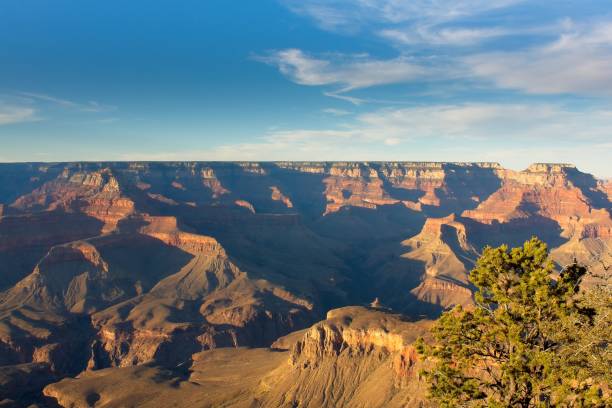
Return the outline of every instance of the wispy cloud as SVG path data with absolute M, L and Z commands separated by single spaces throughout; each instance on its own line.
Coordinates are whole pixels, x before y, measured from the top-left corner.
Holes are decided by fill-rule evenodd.
M 473 50 L 463 54 L 442 56 L 433 55 L 412 57 L 403 52 L 397 58 L 381 59 L 365 54 L 343 54 L 331 53 L 315 56 L 299 49 L 288 49 L 273 52 L 258 59 L 278 68 L 280 72 L 293 82 L 308 86 L 327 86 L 324 95 L 345 100 L 355 104 L 366 102 L 367 98 L 350 95 L 351 91 L 384 85 L 406 83 L 433 83 L 437 81 L 478 81 L 481 88 L 487 83 L 502 89 L 512 89 L 534 94 L 612 95 L 612 21 L 601 21 L 596 24 L 577 24 L 567 19 L 549 25 L 535 28 L 510 29 L 494 27 L 484 29 L 446 28 L 434 32 L 427 28 L 404 31 L 394 29 L 380 30 L 379 34 L 405 45 L 424 43 L 431 45 L 441 44 L 467 45 L 501 35 L 523 35 L 539 33 L 549 38 L 557 34 L 553 40 L 513 50 L 492 52 Z
M 6 125 L 33 121 L 37 120 L 36 117 L 36 109 L 29 107 L 15 106 L 7 105 L 0 103 L 0 125 Z
M 578 111 L 551 104 L 462 104 L 458 105 L 439 105 L 398 109 L 384 109 L 357 116 L 354 121 L 344 126 L 332 129 L 284 129 L 271 131 L 254 142 L 225 145 L 196 153 L 196 158 L 211 160 L 338 160 L 396 160 L 409 159 L 406 154 L 414 149 L 420 153 L 412 159 L 430 160 L 504 160 L 512 166 L 519 167 L 530 162 L 545 160 L 577 162 L 585 168 L 602 173 L 608 167 L 604 159 L 599 160 L 593 157 L 607 142 L 612 130 L 612 123 L 609 119 L 612 112 L 605 110 Z M 580 146 L 579 150 L 590 154 L 582 156 L 574 154 L 572 147 Z M 507 153 L 514 150 L 523 152 L 520 157 Z
M 410 59 L 405 57 L 383 60 L 373 58 L 366 54 L 354 55 L 337 54 L 331 55 L 329 59 L 321 59 L 313 57 L 298 49 L 288 49 L 275 52 L 261 60 L 277 66 L 282 73 L 298 84 L 309 85 L 340 85 L 343 93 L 351 90 L 412 80 L 427 74 L 427 70 Z
M 350 115 L 353 113 L 351 112 L 346 110 L 333 108 L 325 108 L 327 109 L 323 109 L 323 112 L 330 115 L 337 116 L 345 116 Z
M 570 140 L 580 142 L 605 142 L 612 133 L 611 110 L 598 110 L 578 111 L 551 104 L 501 104 L 468 103 L 457 105 L 437 105 L 396 109 L 383 109 L 359 115 L 354 122 L 341 128 L 320 130 L 277 130 L 266 135 L 266 141 L 298 142 L 350 139 L 354 142 L 381 142 L 391 145 L 422 139 L 437 140 L 452 140 L 495 141 L 513 140 L 513 143 L 529 140 Z
M 494 52 L 466 57 L 464 61 L 476 76 L 490 80 L 498 87 L 516 89 L 529 93 L 546 94 L 557 94 L 564 93 L 612 96 L 612 21 L 595 25 L 587 25 L 561 34 L 557 40 L 546 45 L 514 52 Z
M 459 27 L 443 28 L 438 29 L 430 26 L 410 26 L 403 29 L 384 29 L 379 31 L 379 35 L 392 41 L 393 43 L 401 45 L 417 45 L 421 44 L 436 45 L 471 45 L 499 37 L 517 34 L 517 31 L 499 27 L 489 28 L 463 28 Z
M 24 92 L 17 92 L 15 93 L 0 94 L 0 125 L 4 125 L 20 123 L 43 121 L 49 120 L 55 117 L 60 110 L 73 115 L 87 113 L 107 113 L 115 110 L 115 106 L 104 105 L 94 101 L 84 103 L 80 103 L 40 93 Z M 103 118 L 99 119 L 100 123 L 115 121 L 119 119 L 115 118 Z
M 329 30 L 354 31 L 361 29 L 364 25 L 385 23 L 390 24 L 396 24 L 420 21 L 426 21 L 431 24 L 445 22 L 467 17 L 516 4 L 523 0 L 371 0 L 285 0 L 284 2 L 293 12 L 313 18 L 320 27 Z
M 91 113 L 107 112 L 115 110 L 115 106 L 101 104 L 96 101 L 90 101 L 82 103 L 60 98 L 53 96 L 39 93 L 25 92 L 19 92 L 19 95 L 28 98 L 30 98 L 36 101 L 51 103 L 65 108 L 72 109 L 84 112 L 93 112 Z
M 326 92 L 326 95 L 348 100 L 354 103 L 360 103 L 359 99 L 344 94 L 353 90 L 383 85 L 407 82 L 430 75 L 427 69 L 409 58 L 401 57 L 386 60 L 373 58 L 366 54 L 360 55 L 330 54 L 327 59 L 314 57 L 298 49 L 288 49 L 273 52 L 266 56 L 257 57 L 258 60 L 277 67 L 282 74 L 297 84 L 312 86 L 336 86 L 335 90 Z
M 560 20 L 550 22 L 540 23 L 534 26 L 527 26 L 489 22 L 485 19 L 481 21 L 482 26 L 475 26 L 472 21 L 467 25 L 459 19 L 454 21 L 441 23 L 435 20 L 421 20 L 413 21 L 409 24 L 380 29 L 377 34 L 382 37 L 388 39 L 401 49 L 412 46 L 472 46 L 497 40 L 501 37 L 521 37 L 525 40 L 531 36 L 553 36 L 574 26 L 570 19 L 565 18 Z
M 296 49 L 280 51 L 267 60 L 275 65 L 292 81 L 305 85 L 337 85 L 338 89 L 326 91 L 326 95 L 344 99 L 354 103 L 363 103 L 365 98 L 347 94 L 351 90 L 386 84 L 392 84 L 433 78 L 458 81 L 477 81 L 476 86 L 482 87 L 485 82 L 501 89 L 511 89 L 533 94 L 612 95 L 612 20 L 601 15 L 595 23 L 594 16 L 578 22 L 557 16 L 551 19 L 535 20 L 508 18 L 511 14 L 491 18 L 496 12 L 520 4 L 528 8 L 530 2 L 521 0 L 350 0 L 286 0 L 285 4 L 294 12 L 314 19 L 320 27 L 330 30 L 364 30 L 387 40 L 400 52 L 398 57 L 385 60 L 369 57 L 363 60 L 328 56 L 314 57 L 301 50 Z M 490 51 L 500 37 L 522 37 L 501 51 Z M 448 47 L 465 47 L 450 51 Z

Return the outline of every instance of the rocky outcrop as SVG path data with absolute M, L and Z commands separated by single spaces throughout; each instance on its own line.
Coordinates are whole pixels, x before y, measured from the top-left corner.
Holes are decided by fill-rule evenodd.
M 377 170 L 357 165 L 355 166 L 345 165 L 343 166 L 332 166 L 329 172 L 330 176 L 323 180 L 326 185 L 325 195 L 327 200 L 327 206 L 324 214 L 329 214 L 337 211 L 344 206 L 353 206 L 374 209 L 379 205 L 395 204 L 399 201 L 391 198 L 383 189 L 383 181 L 379 178 Z
M 211 190 L 213 198 L 218 198 L 225 194 L 229 194 L 229 190 L 223 187 L 223 186 L 216 176 L 215 171 L 211 168 L 203 168 L 200 173 L 202 180 L 202 184 Z M 184 189 L 180 184 L 178 185 Z
M 610 180 L 606 180 L 600 181 L 600 189 L 604 192 L 608 198 L 608 200 L 612 202 L 612 179 L 608 179 Z
M 231 261 L 223 247 L 214 238 L 180 231 L 174 217 L 144 217 L 148 225 L 141 228 L 140 232 L 193 256 L 178 271 L 160 280 L 147 292 L 127 301 L 101 311 L 92 316 L 92 323 L 98 334 L 90 363 L 90 367 L 125 366 L 153 361 L 166 364 L 176 364 L 188 359 L 196 351 L 221 347 L 260 346 L 268 344 L 277 337 L 303 325 L 311 319 L 312 304 L 264 280 L 253 281 Z
M 195 351 L 220 347 L 265 346 L 280 336 L 313 321 L 313 303 L 263 279 L 253 280 L 230 260 L 223 247 L 214 238 L 180 231 L 174 217 L 147 217 L 141 219 L 149 223 L 136 233 L 111 235 L 100 238 L 53 247 L 28 276 L 0 297 L 0 345 L 4 362 L 46 362 L 55 370 L 73 347 L 60 337 L 68 322 L 83 316 L 89 316 L 82 330 L 90 351 L 85 354 L 81 350 L 79 358 L 89 358 L 89 369 L 138 364 L 153 361 L 163 364 L 176 364 L 188 359 Z M 116 259 L 115 250 L 128 251 L 128 259 Z M 149 264 L 148 259 L 156 250 L 157 264 Z
M 234 203 L 238 206 L 244 208 L 245 208 L 249 211 L 254 214 L 256 213 L 254 206 L 252 204 L 245 200 L 236 200 Z
M 272 200 L 281 202 L 288 208 L 293 208 L 293 204 L 289 198 L 283 194 L 277 186 L 271 186 L 270 188 L 271 192 L 271 196 Z M 1 211 L 0 214 L 1 216 Z
M 292 346 L 290 361 L 293 366 L 301 368 L 314 368 L 327 357 L 337 357 L 344 354 L 355 356 L 377 353 L 396 356 L 393 366 L 394 372 L 398 377 L 409 377 L 417 374 L 412 370 L 417 361 L 416 353 L 412 345 L 416 338 L 426 333 L 423 326 L 407 323 L 402 320 L 401 316 L 378 310 L 359 307 L 348 307 L 329 311 L 326 320 L 308 329 L 298 341 Z
M 502 171 L 503 179 L 503 186 L 475 209 L 464 211 L 463 215 L 483 223 L 490 223 L 494 222 L 505 223 L 518 218 L 527 218 L 533 215 L 538 215 L 556 221 L 561 227 L 568 238 L 576 233 L 581 234 L 584 226 L 593 223 L 603 222 L 608 224 L 610 220 L 610 213 L 604 208 L 597 208 L 597 203 L 592 202 L 586 194 L 584 190 L 572 182 L 572 173 L 576 172 L 575 166 L 564 164 L 534 164 L 524 171 L 518 172 L 507 170 Z M 609 231 L 607 226 L 591 228 L 592 233 L 606 237 Z
M 607 256 L 612 240 L 612 221 L 609 199 L 606 195 L 605 185 L 587 174 L 579 172 L 572 164 L 552 164 L 538 163 L 521 172 L 500 170 L 503 180 L 502 187 L 475 209 L 464 211 L 462 215 L 483 224 L 496 224 L 496 235 L 512 235 L 513 231 L 530 228 L 534 235 L 544 234 L 543 238 L 548 238 L 546 233 L 556 225 L 559 229 L 559 247 L 552 248 L 552 256 L 559 265 L 567 265 L 575 258 L 588 265 L 595 275 L 607 274 L 601 263 Z M 538 225 L 541 225 L 542 232 L 538 233 Z M 547 220 L 549 227 L 545 227 Z M 587 284 L 593 279 L 589 278 Z
M 97 171 L 72 171 L 67 168 L 55 179 L 45 184 L 28 194 L 17 199 L 11 206 L 19 211 L 38 210 L 52 211 L 57 210 L 68 211 L 77 211 L 104 222 L 103 232 L 109 232 L 115 229 L 119 221 L 134 212 L 134 202 L 122 195 L 119 183 L 111 170 L 107 168 Z
M 373 209 L 378 206 L 402 203 L 408 208 L 421 210 L 419 206 L 444 207 L 459 201 L 465 204 L 476 203 L 485 197 L 496 181 L 495 172 L 502 168 L 496 163 L 447 163 L 425 162 L 406 162 L 392 163 L 384 162 L 382 163 L 334 163 L 328 168 L 319 168 L 318 171 L 330 175 L 323 180 L 326 185 L 325 195 L 328 203 L 325 214 L 333 213 L 346 206 L 353 206 Z M 457 191 L 456 180 L 458 173 L 462 179 L 462 189 L 468 186 L 468 191 Z M 307 170 L 313 171 L 312 165 L 307 165 Z M 469 185 L 474 182 L 474 186 Z
M 403 257 L 424 262 L 426 275 L 431 277 L 444 276 L 465 282 L 467 270 L 472 266 L 477 257 L 478 253 L 468 239 L 465 225 L 456 219 L 456 215 L 452 214 L 446 217 L 427 219 L 420 233 L 402 242 L 402 246 L 410 250 Z
M 423 315 L 434 315 L 445 309 L 459 304 L 464 305 L 472 303 L 472 294 L 468 278 L 468 274 L 478 256 L 478 252 L 472 244 L 466 225 L 455 214 L 439 218 L 427 218 L 419 233 L 400 242 L 397 249 L 391 253 L 374 254 L 367 264 L 376 269 L 371 278 L 372 286 L 376 290 L 374 294 L 383 304 L 416 316 Z
M 359 307 L 348 307 L 330 311 L 327 319 L 306 330 L 278 340 L 272 349 L 239 349 L 230 353 L 221 349 L 195 353 L 189 370 L 171 370 L 145 365 L 88 372 L 76 379 L 67 379 L 44 388 L 45 395 L 55 398 L 63 406 L 85 407 L 92 399 L 109 406 L 137 406 L 172 405 L 180 407 L 196 405 L 238 407 L 252 406 L 275 407 L 315 406 L 320 407 L 382 407 L 429 406 L 425 400 L 426 386 L 417 373 L 423 363 L 419 361 L 412 344 L 416 338 L 426 332 L 429 322 L 408 323 L 400 315 Z
M 472 291 L 466 283 L 457 283 L 452 281 L 439 278 L 435 278 L 427 277 L 416 287 L 409 292 L 419 300 L 427 304 L 440 305 L 442 309 L 449 309 L 456 305 L 466 305 L 472 303 Z

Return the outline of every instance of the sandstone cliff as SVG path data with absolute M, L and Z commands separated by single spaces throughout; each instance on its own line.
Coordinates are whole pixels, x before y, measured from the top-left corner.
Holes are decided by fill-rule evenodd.
M 86 373 L 76 379 L 67 379 L 47 387 L 44 394 L 55 399 L 63 406 L 88 407 L 92 400 L 101 405 L 111 407 L 127 406 L 148 407 L 171 404 L 175 406 L 278 407 L 380 407 L 429 406 L 423 400 L 426 385 L 418 377 L 419 362 L 412 344 L 416 338 L 425 332 L 429 322 L 410 323 L 403 321 L 401 317 L 387 312 L 357 307 L 329 311 L 327 319 L 298 334 L 278 340 L 273 349 L 240 349 L 230 353 L 222 349 L 195 353 L 190 370 L 179 368 L 171 370 L 150 366 L 108 369 Z

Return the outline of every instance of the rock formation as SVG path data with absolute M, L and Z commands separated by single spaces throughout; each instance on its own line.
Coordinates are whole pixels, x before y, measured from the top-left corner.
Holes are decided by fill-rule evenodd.
M 65 405 L 86 406 L 94 401 L 112 401 L 118 407 L 163 377 L 157 397 L 182 399 L 185 391 L 213 406 L 236 394 L 229 406 L 250 406 L 256 397 L 259 406 L 363 406 L 376 386 L 381 394 L 380 407 L 415 403 L 421 394 L 411 342 L 425 324 L 408 324 L 394 313 L 400 312 L 409 319 L 433 318 L 446 308 L 472 302 L 468 274 L 484 245 L 518 244 L 536 234 L 548 242 L 557 265 L 564 266 L 576 257 L 598 275 L 609 274 L 612 257 L 611 182 L 600 181 L 568 164 L 536 164 L 521 172 L 504 169 L 496 163 L 375 162 L 282 162 L 268 163 L 137 162 L 118 163 L 0 164 L 0 367 L 0 393 L 24 399 L 13 390 L 25 374 L 37 378 L 34 394 L 51 381 L 80 374 L 79 380 L 65 380 L 44 391 Z M 247 360 L 244 384 L 231 384 L 236 373 L 222 367 L 237 367 Z M 377 309 L 345 308 L 329 313 L 326 320 L 302 332 L 337 307 L 368 304 L 378 298 Z M 113 391 L 115 375 L 125 378 L 132 396 Z M 217 369 L 223 385 L 212 380 Z
M 412 345 L 417 337 L 426 333 L 428 322 L 408 323 L 395 314 L 358 307 L 351 307 L 329 311 L 327 319 L 306 330 L 278 340 L 270 349 L 239 349 L 232 353 L 222 349 L 206 351 L 195 354 L 190 368 L 169 370 L 147 365 L 88 372 L 76 379 L 67 379 L 45 388 L 44 394 L 55 399 L 63 406 L 88 407 L 92 400 L 106 406 L 155 406 L 171 404 L 175 406 L 280 407 L 312 406 L 323 407 L 383 407 L 428 406 L 424 399 L 426 387 L 417 374 L 421 364 Z

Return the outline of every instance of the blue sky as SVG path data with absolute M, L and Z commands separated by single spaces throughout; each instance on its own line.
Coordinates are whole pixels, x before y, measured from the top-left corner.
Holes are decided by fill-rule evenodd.
M 497 161 L 516 170 L 538 161 L 572 162 L 600 177 L 612 177 L 612 7 L 609 1 L 495 0 L 343 0 L 175 1 L 7 0 L 0 7 L 0 161 L 129 160 L 388 160 Z

